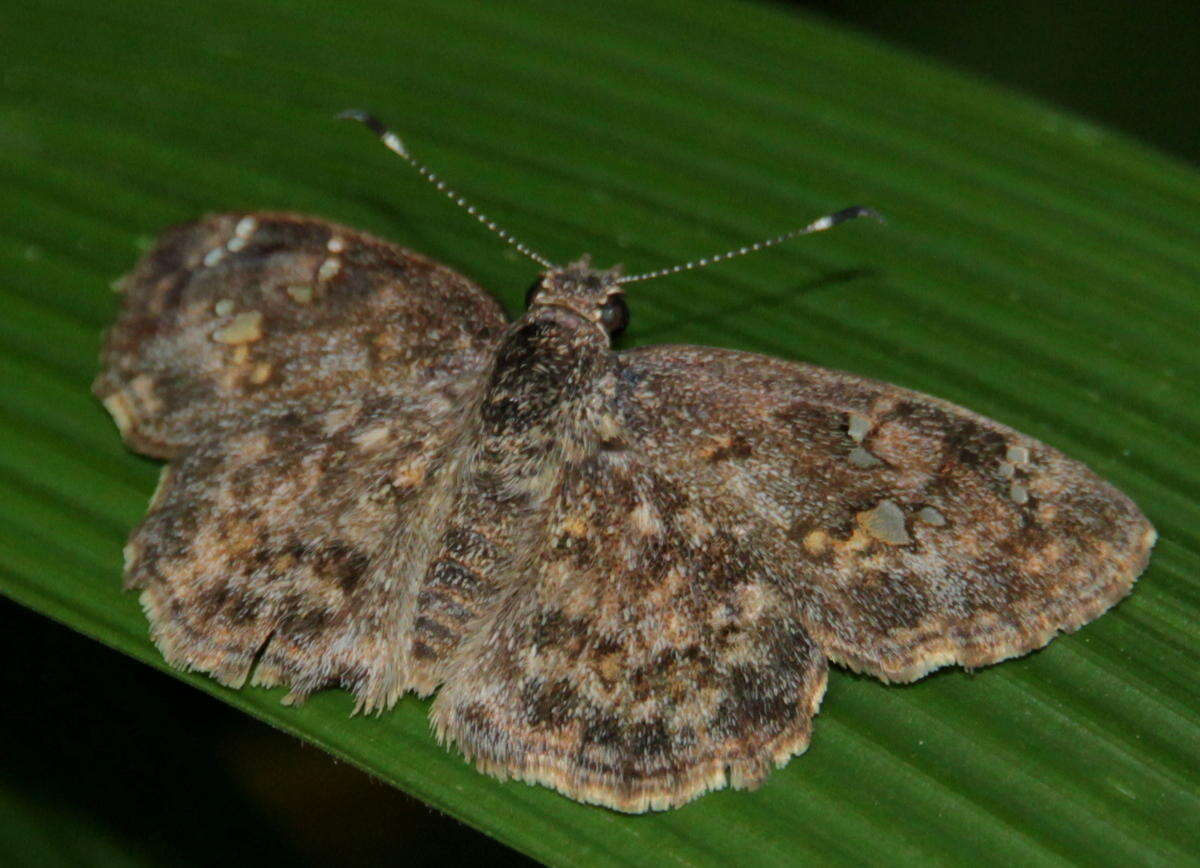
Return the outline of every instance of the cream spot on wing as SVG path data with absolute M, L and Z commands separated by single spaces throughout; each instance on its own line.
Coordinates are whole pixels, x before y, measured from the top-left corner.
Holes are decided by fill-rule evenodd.
M 856 442 L 861 443 L 869 432 L 872 426 L 871 420 L 867 416 L 851 411 L 848 415 L 848 436 Z
M 392 480 L 394 487 L 402 489 L 417 488 L 425 481 L 428 464 L 426 459 L 418 457 L 408 462 L 398 464 L 394 470 Z
M 123 393 L 118 392 L 104 398 L 102 402 L 104 407 L 108 410 L 119 430 L 123 435 L 128 433 L 133 428 L 133 419 L 132 408 L 128 399 Z
M 622 655 L 617 652 L 612 652 L 601 657 L 593 664 L 596 672 L 602 680 L 610 684 L 616 681 L 623 669 Z
M 389 426 L 385 424 L 372 427 L 353 437 L 355 443 L 360 449 L 369 450 L 379 445 L 388 439 L 390 432 Z
M 222 317 L 227 316 L 233 312 L 235 305 L 233 301 L 228 299 L 219 299 L 214 306 L 214 311 L 216 315 Z
M 1010 479 L 1015 475 L 1016 468 L 1013 464 L 1006 462 L 1001 462 L 999 466 L 999 471 L 1001 478 Z
M 892 545 L 903 545 L 911 541 L 907 531 L 902 510 L 892 500 L 883 500 L 870 510 L 858 513 L 856 519 L 862 529 L 879 541 Z
M 235 237 L 230 239 L 226 246 L 227 250 L 232 253 L 240 252 L 246 245 L 246 239 L 239 237 Z
M 123 561 L 125 573 L 128 573 L 141 555 L 141 547 L 131 539 L 123 548 Z
M 234 232 L 236 237 L 244 240 L 249 238 L 257 228 L 258 224 L 254 217 L 247 216 L 239 220 L 235 227 Z
M 848 457 L 849 462 L 857 467 L 864 469 L 882 465 L 884 463 L 880 459 L 861 446 L 857 446 L 851 452 Z
M 1018 482 L 1014 482 L 1010 484 L 1009 495 L 1010 499 L 1019 505 L 1027 503 L 1029 499 L 1029 494 L 1027 488 L 1022 484 Z
M 1030 455 L 1029 448 L 1022 446 L 1011 446 L 1007 448 L 1006 456 L 1006 460 L 1016 465 L 1028 464 Z
M 916 517 L 924 523 L 932 526 L 939 527 L 946 525 L 947 521 L 944 515 L 934 507 L 926 506 L 921 509 L 916 513 Z
M 156 414 L 162 410 L 162 404 L 156 392 L 154 379 L 145 373 L 134 378 L 130 383 L 130 389 L 143 408 L 151 415 Z
M 818 555 L 824 552 L 828 548 L 829 539 L 828 534 L 824 531 L 820 529 L 814 529 L 804 536 L 802 543 L 805 549 L 811 554 Z
M 328 252 L 336 254 L 345 251 L 345 243 L 343 239 L 337 236 L 333 236 L 327 241 L 326 248 Z
M 650 504 L 642 502 L 638 504 L 630 514 L 631 522 L 635 530 L 644 536 L 652 536 L 661 533 L 663 528 L 656 512 Z
M 257 311 L 248 311 L 237 314 L 229 325 L 215 331 L 212 336 L 213 340 L 228 345 L 237 345 L 251 343 L 258 340 L 263 336 L 262 327 L 262 314 Z
M 241 344 L 234 347 L 232 356 L 232 360 L 235 365 L 241 365 L 248 361 L 250 349 L 248 344 Z
M 589 528 L 587 522 L 580 516 L 573 515 L 565 518 L 561 525 L 563 532 L 568 535 L 575 538 L 583 538 L 588 534 Z
M 295 303 L 307 305 L 312 301 L 314 294 L 314 288 L 310 285 L 289 285 L 285 290 Z
M 250 375 L 250 381 L 256 385 L 261 385 L 268 380 L 272 372 L 272 364 L 265 362 L 260 362 L 255 366 Z
M 337 275 L 341 269 L 341 261 L 335 257 L 331 257 L 324 260 L 318 270 L 317 275 L 317 279 L 321 282 L 327 282 Z
M 219 263 L 225 255 L 226 251 L 224 247 L 217 247 L 208 251 L 203 258 L 202 262 L 205 267 L 212 267 Z

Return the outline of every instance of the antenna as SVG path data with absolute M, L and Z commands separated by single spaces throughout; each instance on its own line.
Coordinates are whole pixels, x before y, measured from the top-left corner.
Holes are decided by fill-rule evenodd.
M 861 206 L 852 206 L 821 217 L 804 226 L 773 238 L 674 266 L 640 274 L 618 278 L 616 282 L 622 284 L 647 280 L 705 267 L 713 264 L 768 248 L 799 236 L 824 231 L 850 220 L 862 217 L 869 217 L 885 223 L 883 216 L 872 209 Z
M 464 209 L 486 227 L 517 250 L 546 269 L 557 268 L 548 259 L 523 243 L 497 224 L 439 178 L 435 173 L 419 162 L 410 154 L 401 139 L 378 119 L 369 113 L 357 110 L 347 110 L 338 115 L 339 119 L 353 120 L 362 124 L 372 131 L 388 148 L 401 157 L 423 177 L 456 204 Z

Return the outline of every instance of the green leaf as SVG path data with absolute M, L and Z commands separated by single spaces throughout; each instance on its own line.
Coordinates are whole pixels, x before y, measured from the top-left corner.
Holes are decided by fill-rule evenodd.
M 211 210 L 280 208 L 319 213 L 418 248 L 476 278 L 515 310 L 532 268 L 433 192 L 360 129 L 331 120 L 344 107 L 369 107 L 402 130 L 413 149 L 513 232 L 558 261 L 584 252 L 643 271 L 756 240 L 857 201 L 887 212 L 887 227 L 857 224 L 702 272 L 632 287 L 629 343 L 686 342 L 752 349 L 886 379 L 962 403 L 1045 440 L 1088 463 L 1137 499 L 1163 537 L 1133 597 L 1092 625 L 1027 658 L 972 674 L 949 670 L 903 688 L 834 672 L 810 749 L 753 793 L 719 792 L 674 812 L 632 817 L 573 803 L 545 789 L 491 780 L 433 742 L 425 720 L 428 703 L 409 697 L 380 718 L 350 718 L 351 697 L 330 690 L 297 709 L 279 705 L 280 691 L 226 691 L 202 676 L 178 677 L 347 760 L 547 863 L 716 864 L 927 862 L 1180 864 L 1200 855 L 1200 662 L 1200 584 L 1200 424 L 1197 285 L 1200 281 L 1200 175 L 1118 135 L 777 8 L 703 0 L 624 0 L 602 4 L 423 2 L 120 3 L 94 5 L 47 1 L 1 13 L 9 35 L 0 94 L 0 587 L 10 597 L 159 668 L 136 598 L 119 590 L 122 542 L 146 507 L 159 467 L 124 450 L 109 419 L 88 394 L 102 330 L 117 309 L 108 285 L 164 226 Z M 24 713 L 33 697 L 9 697 L 9 713 Z

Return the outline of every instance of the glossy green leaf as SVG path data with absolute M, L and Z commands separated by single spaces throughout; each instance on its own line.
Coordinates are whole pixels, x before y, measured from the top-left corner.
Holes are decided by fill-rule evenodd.
M 571 802 L 545 789 L 487 779 L 431 739 L 424 702 L 409 697 L 380 718 L 350 718 L 351 697 L 331 690 L 298 709 L 279 705 L 280 691 L 226 691 L 201 676 L 178 676 L 246 711 L 318 745 L 545 862 L 557 864 L 1042 863 L 1180 864 L 1200 855 L 1200 662 L 1200 506 L 1200 340 L 1200 174 L 1102 129 L 777 8 L 703 0 L 590 4 L 449 2 L 79 3 L 44 1 L 0 12 L 7 37 L 0 92 L 0 585 L 10 597 L 160 668 L 135 598 L 118 590 L 122 542 L 145 508 L 159 467 L 124 450 L 109 419 L 88 394 L 101 334 L 117 308 L 108 286 L 164 226 L 214 209 L 277 208 L 318 213 L 392 238 L 463 270 L 516 308 L 533 269 L 422 183 L 360 129 L 331 120 L 344 107 L 370 107 L 404 132 L 411 147 L 506 226 L 557 261 L 585 252 L 642 271 L 759 239 L 851 202 L 874 204 L 891 218 L 886 228 L 862 223 L 699 273 L 630 287 L 634 320 L 625 343 L 688 342 L 744 348 L 854 371 L 934 393 L 998 418 L 1082 459 L 1134 496 L 1163 537 L 1134 596 L 1094 624 L 1030 657 L 976 673 L 943 672 L 909 687 L 893 687 L 834 672 L 811 748 L 753 793 L 719 792 L 673 812 L 633 818 Z M 29 697 L 8 697 L 8 714 L 29 707 Z

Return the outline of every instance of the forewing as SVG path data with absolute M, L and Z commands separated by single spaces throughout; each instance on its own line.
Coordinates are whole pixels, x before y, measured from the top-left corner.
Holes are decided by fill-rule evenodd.
M 677 806 L 712 788 L 753 786 L 809 743 L 810 722 L 825 689 L 825 657 L 807 634 L 794 605 L 766 581 L 770 569 L 755 540 L 728 531 L 720 504 L 691 496 L 632 451 L 614 440 L 588 457 L 567 463 L 533 549 L 514 583 L 452 659 L 449 678 L 435 702 L 431 716 L 440 739 L 453 742 L 487 773 L 549 785 L 573 798 L 631 812 Z
M 251 213 L 215 215 L 167 232 L 121 284 L 124 306 L 103 350 L 103 371 L 93 386 L 131 446 L 144 453 L 168 458 L 253 415 L 285 405 L 300 411 L 323 410 L 337 396 L 432 394 L 445 388 L 444 400 L 456 401 L 463 376 L 481 368 L 505 324 L 498 304 L 463 277 L 423 257 L 353 230 L 314 218 L 285 214 Z
M 853 375 L 736 352 L 708 348 L 658 347 L 621 354 L 624 419 L 636 448 L 689 496 L 736 500 L 748 517 L 738 532 L 756 534 L 779 592 L 796 603 L 808 632 L 832 660 L 887 680 L 908 681 L 949 663 L 980 667 L 1042 646 L 1060 631 L 1076 630 L 1127 594 L 1146 563 L 1156 533 L 1134 503 L 1081 464 L 1027 436 L 947 402 Z

